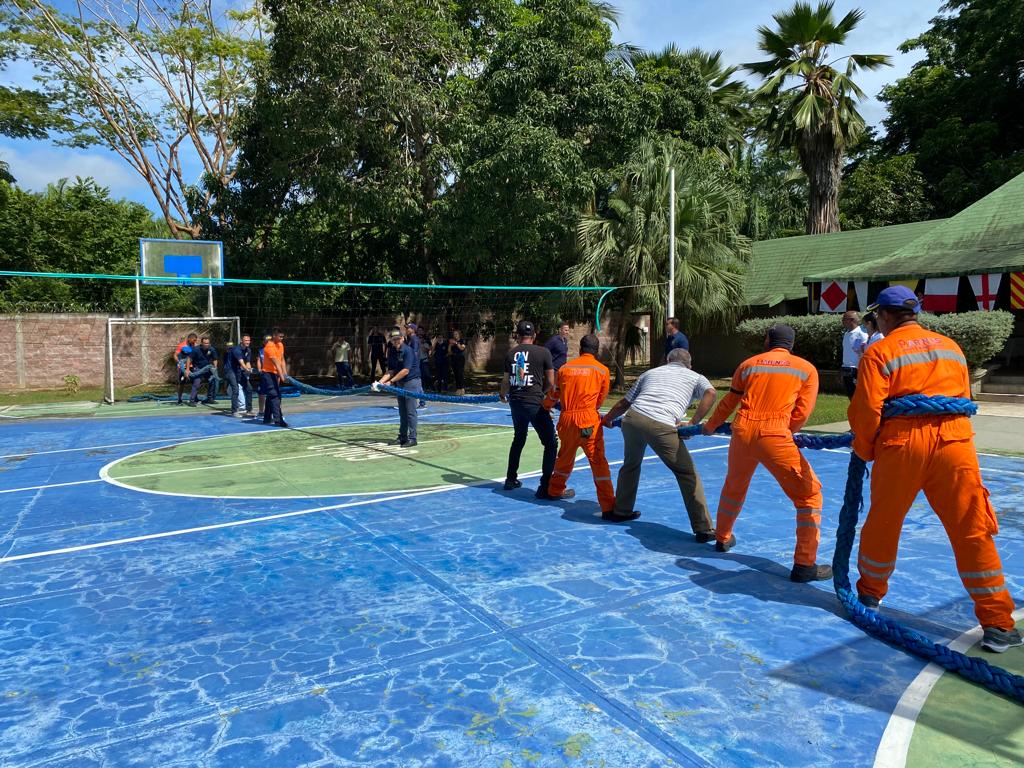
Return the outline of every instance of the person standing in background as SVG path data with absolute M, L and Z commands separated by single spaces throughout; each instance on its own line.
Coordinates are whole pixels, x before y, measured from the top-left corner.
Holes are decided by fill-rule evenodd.
M 376 378 L 376 372 L 379 364 L 382 375 L 387 372 L 387 364 L 386 360 L 387 356 L 386 348 L 387 344 L 384 334 L 380 332 L 379 328 L 373 327 L 370 332 L 367 339 L 370 355 L 370 370 L 369 375 L 371 380 Z
M 339 388 L 344 389 L 355 385 L 352 373 L 350 361 L 351 346 L 344 336 L 339 336 L 336 342 L 332 345 L 331 350 L 333 354 L 336 372 Z
M 442 333 L 437 333 L 434 338 L 432 345 L 435 381 L 437 392 L 446 393 L 448 389 L 449 377 L 449 366 L 448 351 L 449 343 Z
M 458 396 L 465 396 L 465 358 L 466 344 L 459 329 L 455 328 L 452 332 L 452 336 L 448 341 L 449 358 L 454 379 L 455 393 Z
M 852 399 L 857 383 L 857 369 L 863 349 L 869 338 L 868 334 L 860 327 L 860 317 L 856 311 L 846 311 L 841 319 L 846 330 L 843 336 L 842 347 L 842 360 L 841 375 L 843 386 L 848 398 Z
M 570 329 L 569 324 L 564 322 L 559 324 L 557 333 L 546 342 L 545 346 L 550 352 L 552 357 L 552 361 L 556 375 L 560 368 L 568 361 L 568 341 Z
M 265 403 L 263 423 L 267 425 L 272 423 L 277 426 L 287 428 L 288 424 L 284 421 L 281 409 L 281 385 L 288 376 L 287 368 L 285 360 L 284 335 L 280 328 L 275 328 L 272 333 L 271 338 L 264 346 L 261 376 L 262 387 L 265 391 Z
M 665 323 L 665 332 L 664 361 L 667 361 L 668 354 L 674 349 L 680 349 L 689 350 L 689 342 L 687 337 L 680 330 L 680 321 L 674 317 L 669 317 Z

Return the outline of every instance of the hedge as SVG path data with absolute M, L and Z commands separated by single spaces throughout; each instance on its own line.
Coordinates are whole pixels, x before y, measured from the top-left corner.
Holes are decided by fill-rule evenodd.
M 835 369 L 841 366 L 841 341 L 844 330 L 840 315 L 819 314 L 802 316 L 784 316 L 768 318 L 753 318 L 741 322 L 736 329 L 744 345 L 753 353 L 761 350 L 767 329 L 777 323 L 790 324 L 796 332 L 796 353 L 809 360 L 818 368 Z M 922 312 L 918 319 L 924 327 L 951 337 L 963 349 L 970 369 L 980 368 L 984 363 L 1000 353 L 1013 330 L 1014 320 L 1012 313 L 998 310 L 947 314 L 939 316 Z

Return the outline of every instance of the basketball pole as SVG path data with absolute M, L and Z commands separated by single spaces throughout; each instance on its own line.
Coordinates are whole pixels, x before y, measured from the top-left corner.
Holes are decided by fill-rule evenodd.
M 211 282 L 208 283 L 208 317 L 215 317 L 214 308 L 213 292 L 212 273 L 209 276 Z

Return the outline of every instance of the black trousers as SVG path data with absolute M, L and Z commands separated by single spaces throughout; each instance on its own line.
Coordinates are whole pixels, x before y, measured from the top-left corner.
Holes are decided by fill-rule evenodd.
M 465 358 L 461 356 L 451 358 L 451 365 L 454 378 L 455 388 L 457 390 L 461 390 L 465 389 Z
M 853 395 L 856 388 L 857 380 L 857 368 L 842 367 L 841 372 L 842 380 L 847 397 L 852 400 Z
M 558 447 L 557 435 L 550 413 L 539 404 L 524 405 L 511 400 L 510 407 L 514 430 L 514 437 L 510 447 L 506 479 L 511 480 L 517 479 L 521 455 L 527 439 L 529 425 L 533 426 L 544 448 L 542 463 L 542 473 L 539 487 L 541 491 L 546 493 L 556 459 Z

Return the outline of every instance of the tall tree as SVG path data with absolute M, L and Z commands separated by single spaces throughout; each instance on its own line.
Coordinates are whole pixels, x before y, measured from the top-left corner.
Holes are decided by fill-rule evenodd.
M 902 52 L 923 51 L 924 57 L 914 65 L 909 74 L 883 90 L 881 98 L 888 104 L 889 114 L 884 123 L 887 133 L 883 146 L 890 153 L 912 153 L 926 182 L 929 199 L 939 216 L 953 215 L 1024 170 L 1024 5 L 1018 0 L 949 0 L 926 32 L 900 46 Z
M 774 15 L 776 29 L 762 26 L 758 29 L 760 49 L 771 57 L 767 60 L 743 65 L 749 70 L 766 78 L 756 94 L 770 103 L 771 109 L 763 126 L 773 146 L 795 147 L 809 187 L 809 204 L 806 228 L 807 233 L 834 232 L 840 229 L 838 202 L 843 154 L 864 129 L 864 122 L 855 105 L 865 95 L 852 79 L 856 71 L 890 65 L 889 56 L 877 54 L 850 54 L 833 60 L 833 48 L 843 45 L 865 14 L 856 8 L 837 21 L 833 14 L 834 1 L 828 0 L 813 7 L 808 3 L 796 2 L 791 9 Z M 847 63 L 842 71 L 836 67 L 844 58 Z
M 63 143 L 73 146 L 102 145 L 115 152 L 146 182 L 174 237 L 199 235 L 192 213 L 207 209 L 211 195 L 199 189 L 184 167 L 194 160 L 209 177 L 227 184 L 233 175 L 236 149 L 231 126 L 238 107 L 250 97 L 253 67 L 265 56 L 262 38 L 265 26 L 259 6 L 222 15 L 211 0 L 87 0 L 55 4 L 37 0 L 8 0 L 0 14 L 0 50 L 27 58 L 40 71 L 38 92 L 7 93 L 21 101 L 15 128 L 35 137 L 52 128 L 63 134 Z M 48 125 L 42 115 L 59 116 Z
M 586 0 L 523 0 L 514 5 L 506 23 L 496 30 L 493 47 L 467 94 L 468 103 L 457 126 L 451 185 L 440 198 L 433 230 L 438 248 L 446 254 L 446 272 L 500 281 L 512 274 L 533 283 L 556 279 L 574 254 L 574 231 L 578 213 L 612 184 L 615 170 L 638 138 L 654 128 L 656 109 L 614 48 L 607 5 Z
M 860 161 L 845 177 L 840 200 L 840 215 L 844 229 L 856 229 L 885 226 L 919 221 L 929 218 L 932 208 L 926 196 L 924 178 L 915 166 L 915 156 L 908 154 L 891 157 L 871 155 Z
M 676 139 L 643 140 L 628 162 L 604 212 L 583 215 L 576 227 L 581 260 L 564 274 L 569 285 L 625 285 L 618 300 L 624 319 L 619 325 L 616 352 L 616 382 L 622 381 L 625 350 L 625 335 L 633 309 L 639 304 L 657 316 L 664 312 L 668 269 L 670 168 L 675 168 L 677 253 L 676 276 L 676 300 L 686 316 L 688 327 L 697 330 L 727 325 L 736 318 L 743 305 L 743 277 L 750 255 L 750 241 L 738 232 L 744 206 L 741 195 L 717 161 L 698 154 Z

